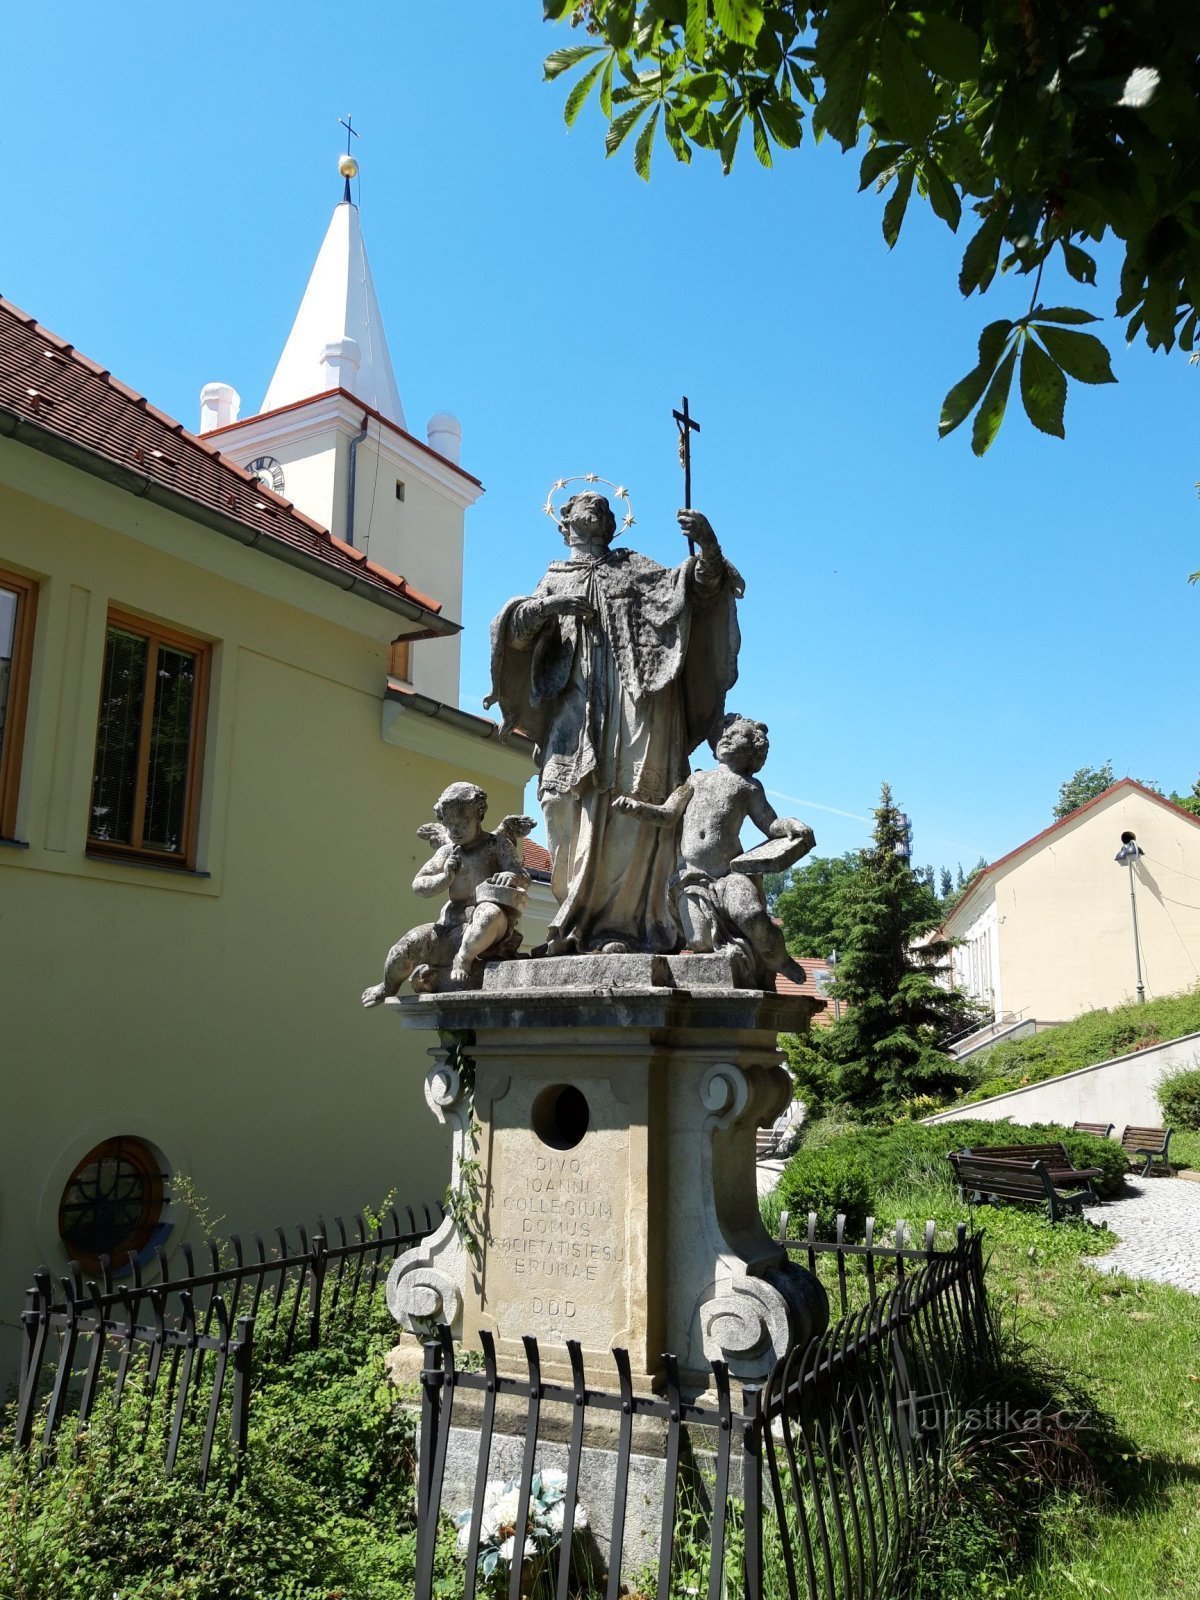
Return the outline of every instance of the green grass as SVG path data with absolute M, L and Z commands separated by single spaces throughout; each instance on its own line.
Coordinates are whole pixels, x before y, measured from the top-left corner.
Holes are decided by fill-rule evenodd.
M 1200 1600 L 1200 1298 L 1176 1289 L 1093 1272 L 1080 1258 L 1111 1249 L 1115 1235 L 1082 1219 L 1051 1225 L 1033 1208 L 984 1206 L 975 1213 L 989 1246 L 988 1287 L 1003 1323 L 1114 1418 L 1120 1433 L 1133 1442 L 1109 1505 L 1101 1507 L 1071 1495 L 1056 1496 L 1042 1509 L 1038 1542 L 1023 1562 L 963 1560 L 956 1577 L 941 1572 L 928 1591 L 942 1600 L 1100 1600 Z M 880 1162 L 873 1208 L 881 1230 L 902 1217 L 917 1232 L 928 1217 L 938 1222 L 944 1237 L 966 1212 L 949 1185 L 910 1160 Z M 826 1151 L 848 1137 L 845 1131 L 815 1123 L 808 1137 Z M 1189 1134 L 1172 1143 L 1172 1154 L 1200 1165 L 1200 1135 Z M 1113 1227 L 1119 1227 L 1119 1201 L 1110 1212 Z M 902 1124 L 896 1138 L 907 1144 Z
M 973 1087 L 955 1103 L 960 1104 L 986 1098 L 1117 1057 L 1177 1037 L 1200 1030 L 1200 988 L 1186 993 L 1108 1010 L 1089 1011 L 1070 1022 L 1023 1039 L 1001 1042 L 966 1063 L 976 1078 Z

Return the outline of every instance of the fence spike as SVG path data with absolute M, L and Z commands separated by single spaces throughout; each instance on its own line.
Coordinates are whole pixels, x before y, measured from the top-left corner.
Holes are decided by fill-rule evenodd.
M 674 1354 L 664 1352 L 662 1357 L 665 1375 L 666 1402 L 668 1409 L 668 1430 L 664 1474 L 662 1521 L 661 1528 L 657 1594 L 667 1597 L 670 1592 L 670 1578 L 673 1555 L 676 1500 L 677 1496 L 682 1427 L 682 1407 L 678 1363 Z
M 523 1334 L 522 1340 L 528 1371 L 529 1394 L 514 1536 L 514 1551 L 510 1564 L 509 1600 L 521 1600 L 522 1577 L 527 1542 L 529 1504 L 531 1499 L 541 1402 L 543 1392 L 540 1368 L 540 1356 L 537 1338 Z
M 780 1211 L 778 1241 L 781 1245 L 785 1245 L 787 1241 L 787 1231 L 790 1213 L 786 1208 Z

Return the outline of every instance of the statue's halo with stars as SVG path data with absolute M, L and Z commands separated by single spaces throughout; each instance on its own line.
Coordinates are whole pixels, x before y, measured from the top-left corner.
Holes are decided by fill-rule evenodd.
M 603 485 L 612 490 L 614 496 L 624 501 L 626 509 L 614 538 L 635 525 L 629 494 L 625 487 L 593 473 L 557 478 L 549 491 L 542 509 L 544 513 L 552 518 L 562 532 L 562 525 L 559 513 L 554 504 L 554 497 L 569 485 L 578 482 L 588 486 Z

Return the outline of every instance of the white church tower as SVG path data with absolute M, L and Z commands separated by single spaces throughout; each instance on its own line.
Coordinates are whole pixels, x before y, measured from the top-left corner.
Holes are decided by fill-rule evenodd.
M 460 466 L 461 428 L 456 418 L 440 411 L 429 419 L 424 442 L 408 431 L 350 183 L 359 173 L 356 159 L 346 153 L 338 164 L 345 182 L 291 329 L 258 414 L 239 420 L 240 397 L 228 383 L 209 383 L 202 390 L 200 434 L 325 528 L 442 605 L 442 615 L 457 621 L 461 616 L 465 510 L 479 498 L 483 485 Z M 413 644 L 394 653 L 393 673 L 433 699 L 456 706 L 459 699 L 459 644 L 457 635 Z

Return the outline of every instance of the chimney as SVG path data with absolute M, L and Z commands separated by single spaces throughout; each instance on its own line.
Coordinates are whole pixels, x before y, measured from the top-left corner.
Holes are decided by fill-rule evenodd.
M 239 394 L 231 385 L 221 382 L 212 382 L 203 386 L 200 392 L 201 414 L 199 430 L 201 434 L 238 421 L 241 399 Z
M 461 453 L 462 428 L 457 418 L 448 413 L 437 413 L 430 417 L 427 426 L 427 436 L 429 447 L 457 466 L 460 462 Z

